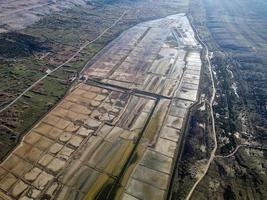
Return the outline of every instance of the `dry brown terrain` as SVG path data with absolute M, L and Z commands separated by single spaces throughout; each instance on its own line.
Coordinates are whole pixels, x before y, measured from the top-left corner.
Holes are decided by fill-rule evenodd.
M 82 0 L 29 0 L 25 1 L 15 0 L 10 0 L 6 1 L 0 1 L 0 19 L 1 17 L 0 26 L 0 33 L 12 30 L 16 30 L 24 28 L 29 25 L 30 25 L 37 21 L 43 17 L 48 15 L 53 12 L 57 12 L 66 9 L 79 5 L 84 5 L 86 1 Z

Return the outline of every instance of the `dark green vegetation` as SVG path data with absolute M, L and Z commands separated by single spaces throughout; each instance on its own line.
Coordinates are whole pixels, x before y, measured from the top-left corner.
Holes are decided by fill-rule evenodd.
M 194 199 L 205 199 L 209 198 L 216 199 L 235 200 L 252 199 L 259 200 L 267 198 L 266 190 L 267 184 L 267 179 L 266 172 L 267 162 L 266 151 L 261 151 L 253 149 L 247 148 L 241 148 L 236 156 L 231 158 L 218 158 L 211 166 L 206 177 L 203 180 L 192 197 Z
M 267 91 L 267 72 L 266 68 L 267 64 L 267 2 L 262 0 L 224 0 L 220 1 L 206 0 L 191 0 L 189 15 L 203 41 L 208 45 L 210 51 L 213 52 L 211 61 L 213 66 L 217 92 L 214 108 L 216 131 L 218 142 L 217 155 L 224 156 L 229 155 L 241 144 L 247 143 L 249 147 L 241 147 L 234 155 L 227 157 L 217 157 L 213 162 L 207 174 L 197 187 L 191 198 L 192 199 L 237 199 L 267 199 L 266 189 L 267 185 L 267 159 L 266 155 L 267 143 L 267 111 L 266 107 Z M 186 141 L 182 157 L 177 174 L 177 188 L 175 192 L 175 199 L 184 199 L 187 195 L 196 179 L 194 171 L 201 168 L 201 161 L 206 158 L 209 158 L 209 153 L 201 151 L 200 145 L 204 145 L 210 149 L 214 146 L 210 139 L 209 131 L 204 133 L 204 138 L 199 137 L 199 133 L 194 132 L 195 127 L 191 124 Z M 198 110 L 192 114 L 198 123 L 204 124 L 205 130 L 210 130 L 209 113 Z M 201 91 L 207 97 L 211 96 L 204 84 Z
M 47 51 L 48 49 L 44 47 L 43 43 L 39 41 L 35 37 L 28 35 L 20 33 L 15 32 L 12 32 L 8 33 L 4 33 L 0 35 L 0 53 L 1 57 L 8 58 L 24 57 L 29 56 L 36 52 Z
M 60 12 L 56 12 L 43 18 L 34 24 L 22 30 L 10 33 L 5 33 L 0 35 L 0 97 L 0 108 L 2 108 L 17 97 L 27 88 L 46 74 L 47 70 L 52 70 L 66 61 L 87 41 L 92 41 L 106 29 L 114 24 L 114 23 L 125 11 L 125 14 L 119 22 L 96 41 L 85 48 L 69 62 L 55 72 L 51 74 L 28 92 L 14 104 L 6 110 L 0 114 L 0 160 L 16 145 L 23 134 L 61 99 L 73 83 L 71 80 L 78 74 L 88 61 L 92 58 L 103 48 L 123 31 L 140 22 L 163 17 L 169 15 L 187 11 L 187 1 L 183 0 L 173 0 L 169 1 L 159 0 L 151 2 L 147 0 L 143 1 L 139 0 L 134 1 L 126 0 L 117 0 L 115 1 L 88 1 L 87 5 L 74 7 Z
M 209 151 L 212 147 L 208 133 L 207 128 L 200 125 L 205 125 L 208 123 L 205 114 L 206 111 L 202 111 L 198 109 L 201 105 L 195 107 L 194 115 L 191 116 L 185 140 L 186 141 L 184 145 L 182 155 L 178 165 L 178 169 L 175 171 L 174 186 L 172 196 L 172 200 L 181 199 L 185 199 L 188 193 L 192 187 L 197 176 L 199 167 L 203 164 L 203 161 L 211 155 Z
M 236 131 L 243 133 L 244 138 L 252 137 L 266 144 L 267 124 L 267 112 L 266 108 L 267 90 L 267 86 L 266 82 L 267 74 L 266 68 L 267 62 L 267 15 L 265 11 L 267 7 L 266 1 L 244 0 L 236 0 L 232 1 L 228 0 L 221 1 L 201 0 L 192 1 L 192 13 L 194 18 L 194 22 L 198 27 L 206 42 L 214 53 L 213 63 L 216 69 L 218 81 L 218 94 L 220 95 L 217 99 L 218 105 L 215 106 L 216 113 L 220 114 L 217 125 L 219 130 L 223 127 L 225 131 L 224 136 L 229 135 L 232 145 L 227 146 L 233 146 L 235 142 L 231 138 Z M 232 150 L 228 148 L 222 149 L 222 153 L 227 153 L 227 149 Z M 234 89 L 236 86 L 236 93 Z

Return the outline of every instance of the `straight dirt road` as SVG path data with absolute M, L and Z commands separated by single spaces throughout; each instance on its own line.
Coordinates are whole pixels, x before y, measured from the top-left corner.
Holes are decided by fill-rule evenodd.
M 94 39 L 90 41 L 86 41 L 69 59 L 46 74 L 35 82 L 21 93 L 21 94 L 8 104 L 0 110 L 0 113 L 6 110 L 15 103 L 25 94 L 38 84 L 43 80 L 48 77 L 48 76 L 62 67 L 67 64 L 71 61 L 85 48 L 89 45 L 95 42 L 101 38 L 104 34 L 112 28 L 123 18 L 127 11 L 124 11 L 123 13 L 111 26 L 107 28 L 100 34 Z

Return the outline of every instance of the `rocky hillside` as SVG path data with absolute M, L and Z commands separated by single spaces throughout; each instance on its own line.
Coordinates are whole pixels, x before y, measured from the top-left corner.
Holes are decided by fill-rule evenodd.
M 63 9 L 67 9 L 75 6 L 84 5 L 86 2 L 86 0 L 26 0 L 28 1 L 22 0 L 11 0 L 7 1 L 0 1 L 0 19 L 1 17 L 0 25 L 0 32 L 6 32 L 12 30 L 16 30 L 24 28 L 27 26 L 32 24 L 37 21 L 43 17 L 48 15 L 53 12 L 62 11 Z

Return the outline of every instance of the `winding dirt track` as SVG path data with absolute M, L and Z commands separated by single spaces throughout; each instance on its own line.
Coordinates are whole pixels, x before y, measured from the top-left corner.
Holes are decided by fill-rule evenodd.
M 6 110 L 20 99 L 23 95 L 29 91 L 35 86 L 50 75 L 51 74 L 59 69 L 70 62 L 71 61 L 85 48 L 89 45 L 93 43 L 99 39 L 108 31 L 116 25 L 123 17 L 126 13 L 128 11 L 124 11 L 122 15 L 109 27 L 107 28 L 100 34 L 94 39 L 90 41 L 86 41 L 69 59 L 46 74 L 35 82 L 30 86 L 26 89 L 17 97 L 11 102 L 5 106 L 5 107 L 0 110 L 0 113 Z
M 242 145 L 238 145 L 235 150 L 231 153 L 225 156 L 220 155 L 216 155 L 216 158 L 228 158 L 234 156 L 238 151 L 241 147 L 248 147 L 248 145 L 244 144 L 240 144 Z
M 267 148 L 264 148 L 260 146 L 255 146 L 247 144 L 241 144 L 237 146 L 235 150 L 231 153 L 227 155 L 223 156 L 224 155 L 217 155 L 214 157 L 219 158 L 228 158 L 233 156 L 237 153 L 239 149 L 243 147 L 246 148 L 257 149 L 262 151 L 266 151 L 267 149 Z
M 212 83 L 212 96 L 209 103 L 211 119 L 212 119 L 212 132 L 214 143 L 214 147 L 212 151 L 209 159 L 205 167 L 205 169 L 203 173 L 195 183 L 188 194 L 186 198 L 186 200 L 190 200 L 190 199 L 192 195 L 199 183 L 200 183 L 207 173 L 210 166 L 215 157 L 215 155 L 217 148 L 217 140 L 215 128 L 215 121 L 214 116 L 213 105 L 215 97 L 216 91 L 214 79 L 212 71 L 212 67 L 209 56 L 209 51 L 207 45 L 201 40 L 199 35 L 194 25 L 192 23 L 192 26 L 195 32 L 195 34 L 199 42 L 201 43 L 205 50 L 205 56 L 208 63 L 208 66 Z

